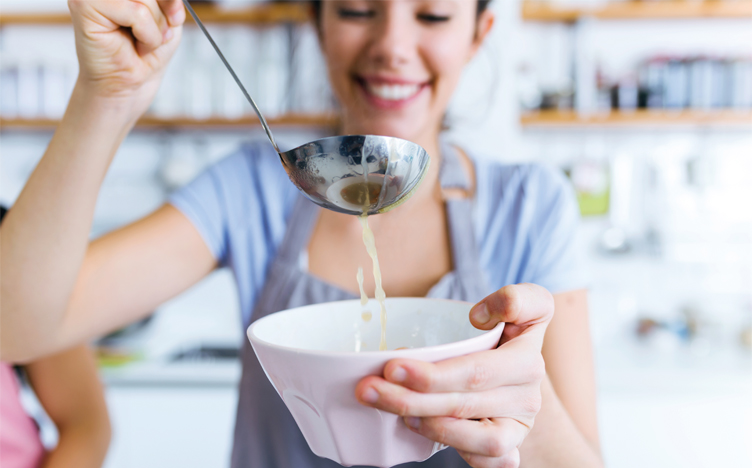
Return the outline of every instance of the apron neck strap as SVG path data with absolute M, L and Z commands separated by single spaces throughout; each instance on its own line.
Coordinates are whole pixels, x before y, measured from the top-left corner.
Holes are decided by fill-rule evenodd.
M 469 180 L 466 171 L 461 162 L 456 148 L 448 142 L 446 137 L 442 136 L 440 139 L 441 165 L 439 175 L 439 180 L 442 190 L 453 189 L 459 189 L 468 193 L 471 188 Z
M 460 278 L 464 281 L 470 281 L 480 284 L 484 283 L 484 279 L 479 276 L 481 271 L 472 218 L 473 207 L 470 181 L 456 148 L 449 143 L 446 138 L 442 136 L 440 142 L 442 161 L 439 178 L 443 196 L 445 200 L 454 267 L 460 274 Z

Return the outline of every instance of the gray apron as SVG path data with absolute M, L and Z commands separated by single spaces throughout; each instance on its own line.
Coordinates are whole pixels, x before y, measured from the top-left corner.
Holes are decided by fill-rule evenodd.
M 330 460 L 318 457 L 311 451 L 288 409 L 265 375 L 248 340 L 244 340 L 242 355 L 243 365 L 231 463 L 232 468 L 333 468 L 341 466 Z M 278 311 L 317 303 L 354 299 L 356 296 L 307 273 L 300 268 L 300 255 L 307 246 L 321 209 L 301 195 L 293 208 L 284 239 L 272 264 L 263 289 L 252 313 L 251 322 Z M 454 270 L 446 274 L 429 292 L 427 297 L 477 302 L 490 293 L 480 266 L 471 217 L 471 201 L 466 198 L 446 200 L 446 206 Z M 441 189 L 470 189 L 454 148 L 446 144 L 442 144 Z M 399 465 L 403 467 L 448 468 L 468 466 L 453 448 L 447 448 L 424 462 Z

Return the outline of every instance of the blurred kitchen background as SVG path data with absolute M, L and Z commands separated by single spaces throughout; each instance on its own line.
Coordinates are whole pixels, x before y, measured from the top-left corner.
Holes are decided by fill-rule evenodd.
M 576 189 L 583 217 L 579 242 L 591 280 L 592 334 L 596 352 L 603 451 L 609 467 L 752 467 L 752 33 L 752 1 L 493 0 L 498 19 L 491 39 L 465 76 L 450 113 L 453 139 L 480 154 L 506 161 L 537 161 L 564 169 Z M 231 274 L 221 271 L 160 308 L 150 320 L 104 339 L 97 345 L 115 432 L 106 468 L 179 466 L 188 467 L 228 466 L 239 370 L 236 351 L 243 337 Z M 189 181 L 207 165 L 230 153 L 241 141 L 261 135 L 254 114 L 200 32 L 191 22 L 154 105 L 119 151 L 100 194 L 93 237 L 141 217 L 160 205 L 170 191 Z M 335 112 L 315 36 L 303 3 L 229 0 L 196 6 L 287 148 L 328 132 Z M 73 37 L 64 0 L 3 0 L 0 17 L 0 203 L 11 205 L 43 152 L 66 105 L 77 71 Z

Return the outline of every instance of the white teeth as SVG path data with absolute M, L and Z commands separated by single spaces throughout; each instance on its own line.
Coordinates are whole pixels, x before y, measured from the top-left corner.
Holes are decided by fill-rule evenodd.
M 377 85 L 367 84 L 367 88 L 370 93 L 382 99 L 395 101 L 404 100 L 413 96 L 419 91 L 420 87 L 419 85 Z

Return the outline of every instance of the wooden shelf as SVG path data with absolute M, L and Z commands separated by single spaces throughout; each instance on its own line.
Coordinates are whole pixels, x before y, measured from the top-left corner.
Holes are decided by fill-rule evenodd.
M 573 111 L 563 111 L 553 110 L 527 113 L 522 115 L 521 120 L 522 127 L 580 127 L 603 126 L 611 127 L 630 126 L 668 126 L 672 125 L 687 126 L 748 126 L 752 127 L 752 111 L 720 110 L 705 111 L 689 110 L 639 110 L 632 112 L 614 112 L 581 116 Z
M 752 126 L 752 111 L 721 110 L 705 111 L 680 110 L 675 111 L 663 110 L 639 110 L 632 112 L 597 113 L 589 116 L 581 116 L 573 111 L 548 110 L 522 114 L 521 121 L 522 127 L 580 127 L 603 126 L 617 127 L 622 126 L 668 126 L 673 125 L 706 126 Z M 258 120 L 254 115 L 235 119 L 213 118 L 199 120 L 187 117 L 166 119 L 148 116 L 140 119 L 137 125 L 137 129 L 178 129 L 182 128 L 195 129 L 239 129 L 260 126 Z M 325 128 L 336 126 L 338 119 L 333 115 L 319 115 L 292 114 L 268 120 L 271 126 L 296 126 Z M 59 120 L 42 118 L 34 119 L 4 119 L 0 120 L 0 129 L 16 129 L 43 130 L 52 129 L 59 124 Z
M 522 5 L 522 18 L 524 21 L 539 22 L 574 22 L 581 16 L 582 10 L 575 8 L 567 8 L 551 4 L 541 1 L 524 1 Z
M 146 116 L 139 120 L 136 126 L 139 129 L 167 129 L 188 128 L 199 129 L 203 128 L 212 129 L 226 128 L 231 129 L 237 129 L 251 127 L 261 127 L 256 116 L 249 116 L 236 119 L 212 118 L 201 120 L 186 117 L 165 119 L 151 116 Z M 335 126 L 338 121 L 334 115 L 320 115 L 291 114 L 267 120 L 270 126 L 285 126 L 328 127 Z M 59 120 L 42 118 L 28 119 L 4 119 L 0 120 L 0 129 L 10 128 L 15 129 L 41 130 L 52 129 L 59 124 Z
M 748 0 L 729 1 L 717 0 L 693 1 L 687 0 L 659 1 L 651 2 L 641 1 L 613 2 L 604 6 L 592 8 L 570 8 L 560 7 L 544 1 L 536 0 L 523 2 L 522 9 L 522 16 L 524 21 L 549 22 L 573 22 L 584 17 L 591 17 L 604 20 L 668 19 L 717 18 L 752 18 L 752 1 Z
M 210 5 L 195 5 L 194 9 L 203 22 L 212 23 L 237 23 L 262 25 L 266 24 L 297 23 L 308 21 L 310 13 L 305 2 L 286 2 L 265 4 L 249 7 L 233 9 L 225 9 Z M 59 12 L 40 13 L 8 12 L 0 15 L 0 25 L 39 25 L 70 24 L 71 20 L 69 12 Z M 192 24 L 194 20 L 186 13 L 187 23 Z
M 264 4 L 252 7 L 248 7 L 240 9 L 223 9 L 211 6 L 203 5 L 195 5 L 194 9 L 199 17 L 203 22 L 218 23 L 272 24 L 287 23 L 299 23 L 308 21 L 310 18 L 310 13 L 306 2 L 285 2 L 279 3 Z M 188 21 L 192 23 L 193 21 L 189 14 L 187 17 Z
M 681 0 L 654 2 L 640 1 L 614 2 L 602 7 L 590 8 L 573 8 L 561 7 L 542 0 L 523 1 L 522 16 L 525 21 L 548 22 L 573 22 L 583 17 L 592 17 L 606 20 L 635 19 L 743 18 L 752 18 L 752 1 L 748 0 L 728 1 L 720 0 L 707 0 L 703 1 Z M 302 2 L 285 2 L 266 4 L 250 7 L 231 9 L 201 4 L 193 7 L 204 22 L 212 23 L 229 23 L 262 24 L 297 23 L 309 20 L 310 14 L 307 4 Z M 70 16 L 68 12 L 7 12 L 0 15 L 0 25 L 11 25 L 16 24 L 33 25 L 70 24 Z M 193 23 L 188 14 L 187 21 Z

